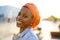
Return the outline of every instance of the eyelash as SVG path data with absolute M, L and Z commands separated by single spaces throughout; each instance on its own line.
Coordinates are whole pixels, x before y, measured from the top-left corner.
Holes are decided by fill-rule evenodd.
M 27 18 L 27 16 L 24 16 L 24 18 Z

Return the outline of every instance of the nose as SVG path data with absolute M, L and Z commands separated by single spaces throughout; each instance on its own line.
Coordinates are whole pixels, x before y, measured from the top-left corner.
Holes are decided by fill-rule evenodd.
M 21 16 L 17 16 L 16 19 L 16 21 L 22 20 L 22 17 Z

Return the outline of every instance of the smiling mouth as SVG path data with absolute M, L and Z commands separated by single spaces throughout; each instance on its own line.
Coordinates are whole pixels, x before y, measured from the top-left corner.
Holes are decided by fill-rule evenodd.
M 17 24 L 22 24 L 22 22 L 18 21 L 17 20 Z

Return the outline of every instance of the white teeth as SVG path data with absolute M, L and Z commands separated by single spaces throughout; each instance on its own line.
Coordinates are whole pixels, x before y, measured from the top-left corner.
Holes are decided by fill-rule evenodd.
M 21 23 L 23 22 L 17 21 L 17 23 Z

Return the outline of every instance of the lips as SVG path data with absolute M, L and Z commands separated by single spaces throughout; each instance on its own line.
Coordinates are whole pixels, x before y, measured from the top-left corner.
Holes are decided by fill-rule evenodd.
M 18 24 L 22 24 L 22 22 L 18 21 L 17 22 Z
M 22 23 L 23 22 L 17 21 L 15 22 L 17 23 L 16 26 L 19 27 L 20 27 Z

